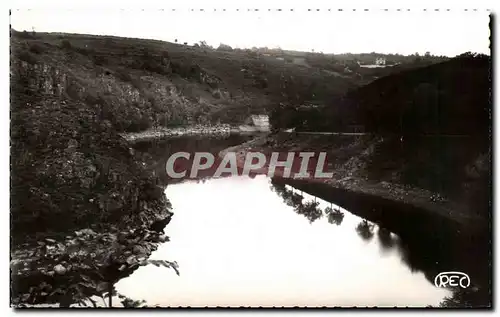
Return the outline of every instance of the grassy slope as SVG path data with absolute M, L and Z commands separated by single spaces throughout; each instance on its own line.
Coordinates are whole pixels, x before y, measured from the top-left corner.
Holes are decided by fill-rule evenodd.
M 265 112 L 282 102 L 297 104 L 307 101 L 319 104 L 331 104 L 335 98 L 373 78 L 375 74 L 361 76 L 353 71 L 340 75 L 325 71 L 331 63 L 329 57 L 318 55 L 308 60 L 315 65 L 299 65 L 254 52 L 241 50 L 221 51 L 151 40 L 71 34 L 13 32 L 11 38 L 11 135 L 12 213 L 15 226 L 36 231 L 51 228 L 57 230 L 64 228 L 85 226 L 95 218 L 104 222 L 117 220 L 118 215 L 140 205 L 139 191 L 151 185 L 151 181 L 135 163 L 126 143 L 118 136 L 117 132 L 142 130 L 161 125 L 169 127 L 197 123 L 241 123 L 249 114 Z M 156 198 L 155 189 L 146 189 Z
M 12 37 L 11 74 L 11 208 L 14 233 L 24 238 L 35 237 L 32 232 L 50 230 L 61 231 L 98 224 L 137 222 L 140 214 L 150 220 L 167 205 L 161 192 L 136 163 L 135 158 L 117 132 L 141 130 L 155 125 L 173 125 L 212 122 L 240 123 L 251 113 L 261 113 L 281 102 L 301 103 L 305 101 L 328 104 L 337 96 L 377 76 L 375 71 L 360 81 L 356 73 L 342 77 L 321 70 L 321 64 L 308 67 L 278 61 L 274 58 L 238 51 L 222 52 L 189 47 L 159 41 L 63 34 L 22 34 L 14 33 Z M 61 259 L 57 256 L 53 262 L 60 263 Z
M 160 207 L 165 205 L 164 196 L 155 187 L 154 182 L 137 164 L 126 143 L 117 133 L 115 126 L 103 117 L 104 104 L 89 103 L 85 97 L 93 92 L 92 87 L 104 87 L 105 80 L 98 81 L 87 78 L 93 72 L 83 59 L 67 56 L 63 50 L 51 48 L 50 44 L 44 44 L 34 39 L 29 40 L 37 43 L 26 44 L 24 40 L 13 36 L 11 62 L 11 212 L 14 238 L 28 239 L 31 233 L 50 230 L 61 231 L 110 223 L 127 223 L 126 219 L 135 220 L 141 214 L 151 220 L 162 212 L 153 208 L 142 208 L 141 201 L 152 200 L 150 206 Z
M 44 67 L 44 71 L 36 70 L 28 75 L 36 87 L 47 92 L 52 88 L 42 87 L 46 81 L 60 86 L 59 91 L 70 99 L 92 105 L 99 105 L 101 118 L 109 120 L 116 130 L 134 132 L 156 126 L 168 126 L 211 123 L 223 123 L 240 124 L 251 114 L 268 112 L 281 102 L 298 105 L 307 102 L 328 106 L 335 106 L 339 98 L 348 91 L 382 76 L 409 68 L 420 67 L 436 61 L 409 62 L 394 67 L 373 69 L 362 68 L 354 62 L 326 55 L 308 53 L 305 64 L 296 64 L 288 58 L 279 61 L 276 56 L 244 50 L 221 51 L 208 48 L 195 47 L 154 40 L 74 34 L 50 33 L 39 33 L 35 34 L 13 31 L 11 40 L 14 59 Z M 350 66 L 351 70 L 344 70 L 349 63 L 358 67 Z
M 328 56 L 310 55 L 306 66 L 278 60 L 274 57 L 243 50 L 221 51 L 151 40 L 73 34 L 21 33 L 13 31 L 11 39 L 12 105 L 12 204 L 16 220 L 21 222 L 48 217 L 42 225 L 50 227 L 55 225 L 48 215 L 68 215 L 67 222 L 74 222 L 87 214 L 87 210 L 94 210 L 89 215 L 105 210 L 120 210 L 136 203 L 139 172 L 126 145 L 116 132 L 141 130 L 160 125 L 172 126 L 183 124 L 218 122 L 240 123 L 251 113 L 264 113 L 282 102 L 293 104 L 311 102 L 329 107 L 342 95 L 379 75 L 413 66 L 403 65 L 390 70 L 361 70 L 369 73 L 347 72 L 338 77 L 339 70 Z M 125 197 L 115 199 L 107 196 L 116 195 L 122 191 Z M 97 187 L 108 194 L 95 194 Z M 127 183 L 121 191 L 116 184 Z M 325 70 L 335 70 L 337 74 Z
M 173 126 L 183 124 L 226 122 L 239 123 L 246 119 L 250 113 L 261 113 L 283 100 L 303 100 L 316 98 L 318 102 L 329 100 L 330 96 L 343 93 L 355 85 L 349 78 L 337 78 L 313 68 L 296 65 L 244 51 L 218 51 L 184 46 L 160 41 L 70 34 L 22 33 L 13 31 L 11 38 L 11 136 L 12 212 L 15 228 L 31 229 L 35 231 L 51 228 L 59 230 L 63 227 L 81 226 L 96 217 L 103 222 L 126 210 L 135 210 L 138 205 L 138 190 L 150 182 L 135 163 L 126 143 L 118 136 L 117 132 L 142 130 L 159 125 Z
M 35 35 L 15 32 L 12 38 L 12 54 L 31 64 L 37 63 L 49 66 L 49 76 L 55 77 L 54 81 L 63 84 L 63 88 L 71 98 L 90 104 L 105 104 L 106 115 L 118 130 L 135 130 L 154 125 L 168 125 L 213 122 L 240 123 L 251 113 L 262 113 L 280 101 L 289 100 L 301 101 L 310 99 L 326 103 L 332 96 L 344 93 L 359 82 L 354 75 L 341 78 L 324 72 L 315 67 L 307 67 L 279 61 L 274 58 L 243 51 L 219 51 L 185 46 L 161 41 L 71 34 L 55 34 L 39 33 Z
M 461 215 L 489 219 L 491 195 L 491 146 L 490 61 L 486 56 L 464 56 L 438 64 L 397 73 L 381 78 L 348 93 L 342 106 L 350 106 L 345 110 L 359 124 L 363 124 L 367 132 L 374 132 L 376 136 L 354 137 L 339 137 L 280 134 L 273 135 L 264 146 L 273 149 L 280 146 L 282 150 L 323 150 L 328 152 L 335 174 L 332 185 L 370 193 L 401 201 L 414 202 L 425 208 L 443 209 L 442 197 L 453 203 L 443 210 L 455 211 L 458 219 Z M 335 128 L 334 117 L 329 117 L 326 109 L 318 119 L 319 123 Z M 400 130 L 400 112 L 403 118 L 403 130 Z M 421 134 L 434 134 L 425 136 Z

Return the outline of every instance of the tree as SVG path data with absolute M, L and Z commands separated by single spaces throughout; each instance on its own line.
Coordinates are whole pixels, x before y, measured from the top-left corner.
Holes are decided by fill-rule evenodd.
M 209 45 L 208 45 L 206 41 L 200 41 L 199 43 L 201 48 L 212 49 L 214 49 Z
M 231 51 L 233 50 L 232 47 L 226 44 L 221 43 L 217 49 L 217 50 L 222 51 Z
M 397 239 L 392 236 L 390 231 L 384 228 L 379 228 L 377 234 L 380 244 L 383 250 L 388 250 L 395 246 L 397 242 Z
M 325 210 L 325 214 L 328 215 L 328 222 L 332 224 L 340 225 L 342 222 L 344 217 L 344 213 L 341 212 L 340 209 L 341 208 L 333 210 L 332 205 L 332 203 L 329 208 L 328 206 Z
M 365 220 L 363 220 L 357 225 L 356 230 L 357 232 L 363 240 L 368 241 L 372 238 L 374 234 L 373 231 L 374 225 L 369 223 Z
M 415 61 L 416 63 L 421 62 L 422 59 L 418 52 L 416 52 L 415 55 Z

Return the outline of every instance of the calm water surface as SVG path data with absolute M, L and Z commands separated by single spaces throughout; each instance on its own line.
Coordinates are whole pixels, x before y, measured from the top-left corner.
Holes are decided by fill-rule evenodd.
M 116 283 L 116 291 L 133 299 L 145 299 L 148 305 L 173 306 L 399 306 L 415 306 L 438 305 L 444 297 L 451 295 L 448 290 L 437 288 L 418 271 L 412 271 L 405 261 L 405 251 L 396 235 L 360 218 L 337 206 L 289 186 L 273 185 L 270 179 L 264 176 L 251 177 L 233 177 L 185 182 L 168 186 L 165 192 L 173 207 L 174 217 L 165 230 L 171 241 L 160 245 L 150 258 L 175 261 L 179 264 L 180 277 L 172 270 L 151 265 L 139 268 L 132 275 Z M 329 212 L 329 208 L 340 209 L 340 212 Z

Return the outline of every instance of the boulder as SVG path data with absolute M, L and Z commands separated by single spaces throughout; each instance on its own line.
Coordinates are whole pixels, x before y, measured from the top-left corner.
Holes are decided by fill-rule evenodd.
M 64 275 L 67 271 L 67 270 L 63 265 L 59 264 L 55 266 L 54 265 L 54 269 L 55 273 L 62 275 Z

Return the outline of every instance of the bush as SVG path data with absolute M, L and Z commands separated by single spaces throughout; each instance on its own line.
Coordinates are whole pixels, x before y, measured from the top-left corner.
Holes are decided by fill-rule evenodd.
M 264 89 L 268 87 L 268 80 L 264 77 L 260 76 L 256 76 L 256 78 L 254 80 L 254 85 L 255 87 Z
M 171 116 L 167 123 L 167 127 L 175 127 L 182 126 L 186 124 L 187 124 L 187 120 L 179 115 L 175 115 L 175 114 Z
M 94 55 L 93 58 L 94 64 L 100 66 L 102 66 L 108 64 L 108 60 L 105 56 L 99 55 Z
M 139 132 L 145 130 L 146 130 L 152 127 L 152 121 L 149 117 L 145 116 L 142 116 L 138 121 L 134 122 L 131 123 L 126 129 L 127 132 Z
M 222 51 L 231 51 L 233 50 L 231 46 L 221 43 L 219 47 L 218 46 L 217 50 Z
M 163 66 L 162 64 L 154 60 L 145 60 L 142 65 L 142 69 L 145 70 L 156 73 L 166 75 L 164 74 L 169 74 L 168 67 Z
M 202 72 L 203 72 L 200 66 L 186 61 L 181 61 L 183 62 L 171 62 L 170 68 L 172 72 L 173 73 L 178 74 L 178 75 L 187 79 L 190 78 L 195 79 L 199 81 L 201 80 Z M 217 87 L 212 87 L 215 88 Z
M 20 60 L 24 61 L 30 64 L 35 64 L 38 62 L 38 58 L 33 54 L 28 51 L 21 51 L 18 55 Z
M 35 38 L 34 34 L 30 32 L 24 31 L 22 32 L 15 32 L 15 34 L 21 38 L 27 39 L 31 39 Z
M 165 127 L 167 124 L 167 120 L 168 118 L 166 114 L 165 113 L 161 113 L 156 116 L 156 124 L 160 126 Z
M 45 48 L 41 45 L 37 43 L 31 43 L 29 47 L 29 51 L 36 54 L 40 54 L 44 52 L 45 50 Z
M 122 81 L 127 82 L 132 82 L 133 80 L 132 76 L 131 76 L 130 72 L 125 69 L 120 69 L 116 71 L 115 76 Z
M 91 106 L 98 105 L 103 105 L 105 104 L 105 100 L 102 95 L 101 95 L 98 93 L 90 91 L 84 97 L 83 95 L 83 100 L 86 104 Z
M 216 89 L 212 91 L 212 96 L 217 99 L 219 99 L 223 96 L 222 95 L 219 89 Z
M 246 52 L 247 56 L 252 57 L 258 57 L 259 53 L 258 55 L 258 52 L 247 49 Z
M 61 47 L 64 49 L 71 49 L 72 47 L 72 46 L 69 40 L 65 39 L 61 41 Z
M 144 49 L 140 58 L 136 60 L 129 66 L 136 69 L 140 69 L 160 74 L 170 74 L 170 62 L 169 55 L 167 51 L 162 52 L 160 55 L 154 55 Z

